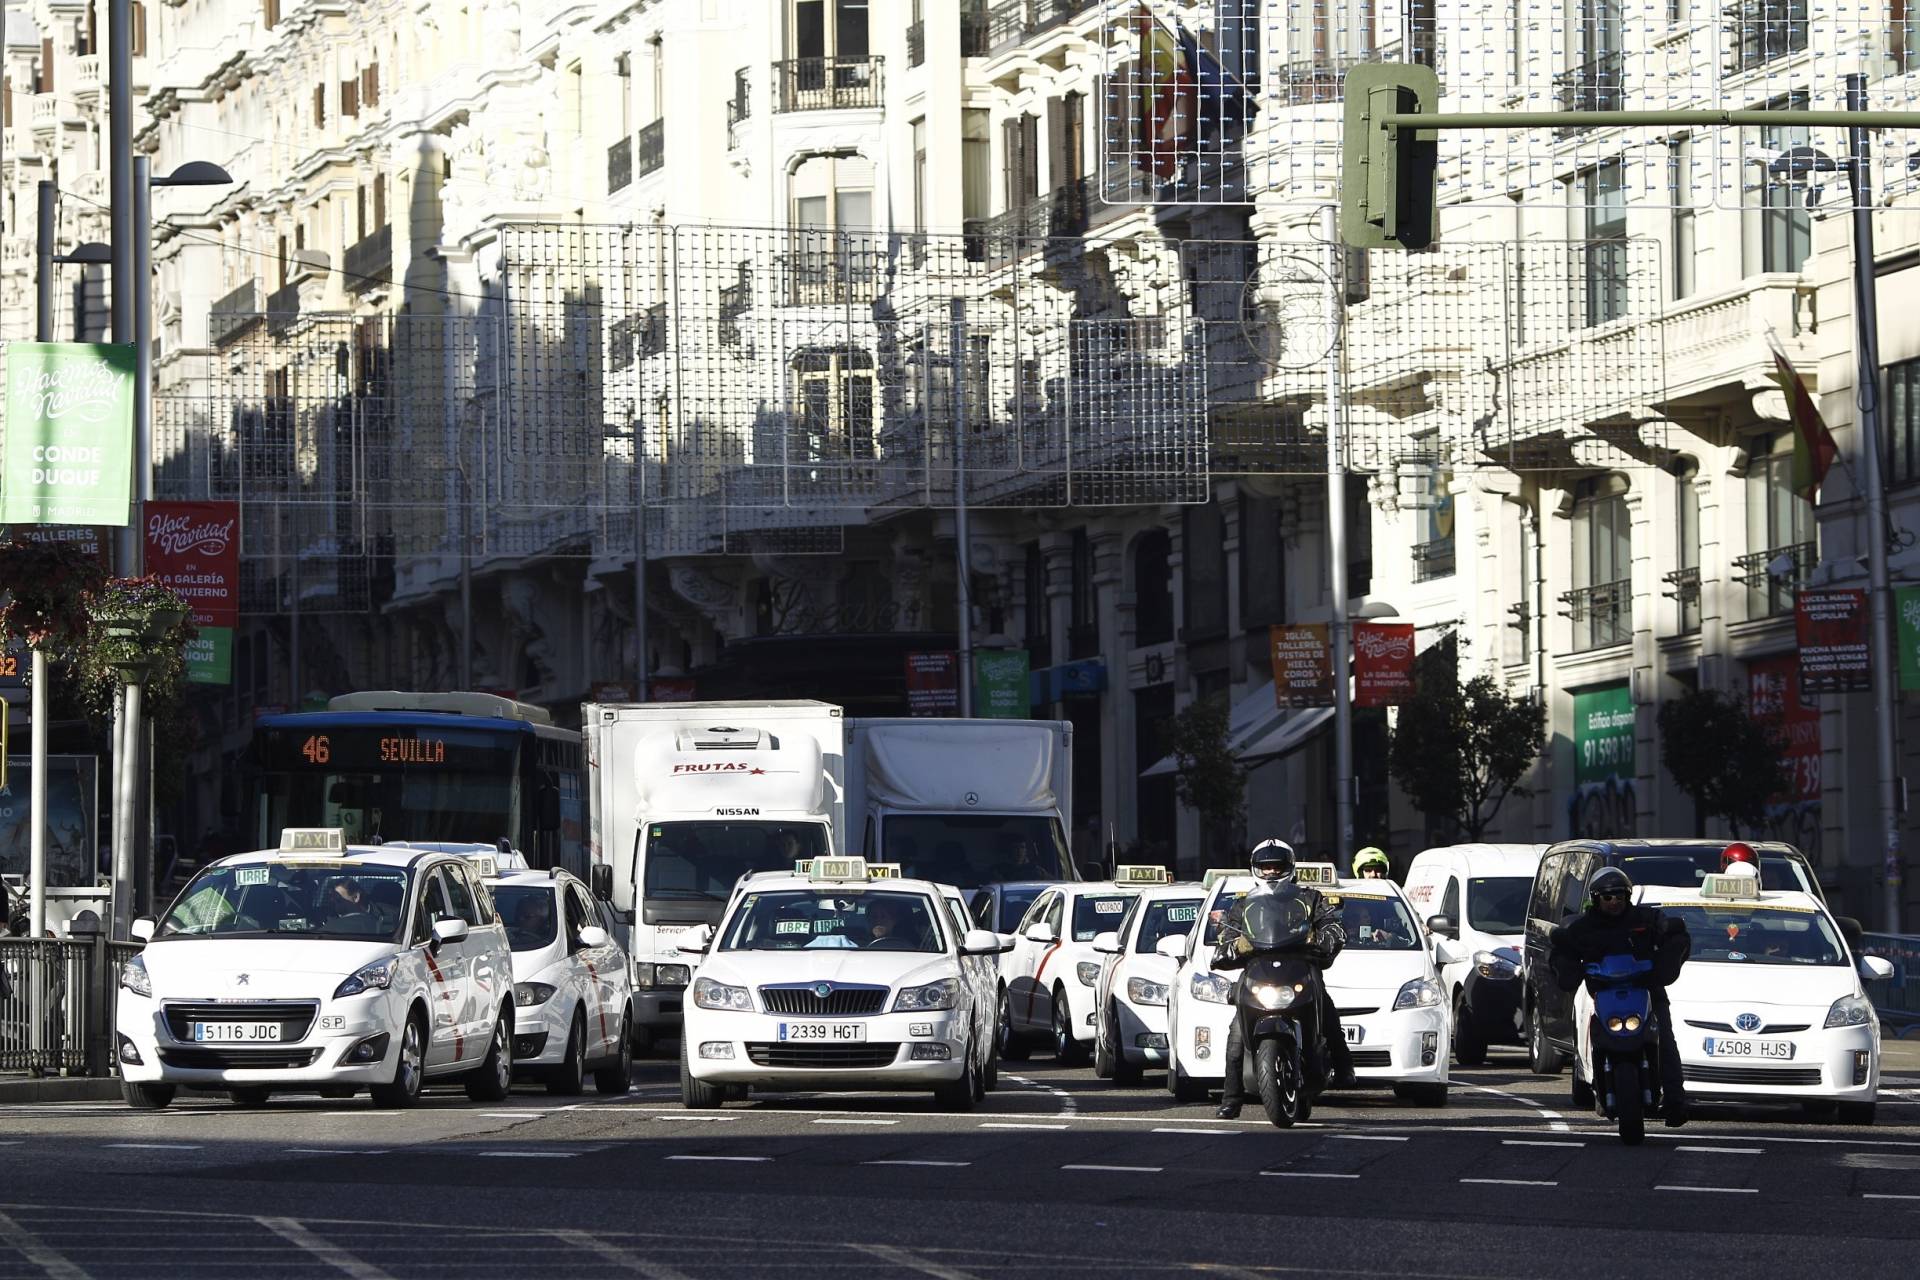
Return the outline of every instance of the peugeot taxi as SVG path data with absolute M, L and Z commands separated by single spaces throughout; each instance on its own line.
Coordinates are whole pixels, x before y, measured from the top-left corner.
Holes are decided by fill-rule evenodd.
M 1104 959 L 1096 991 L 1095 1074 L 1122 1084 L 1136 1084 L 1147 1067 L 1167 1064 L 1167 1003 L 1176 963 L 1156 949 L 1163 937 L 1190 935 L 1199 917 L 1203 891 L 1197 883 L 1162 883 L 1144 889 L 1130 906 L 1117 930 L 1095 936 L 1092 946 Z
M 1398 1097 L 1420 1106 L 1444 1106 L 1448 1096 L 1449 1019 L 1434 963 L 1401 888 L 1387 880 L 1339 880 L 1331 863 L 1302 863 L 1296 869 L 1301 882 L 1318 888 L 1341 908 L 1347 940 L 1342 952 L 1325 974 L 1326 987 L 1339 1013 L 1359 1088 L 1390 1086 Z M 1233 979 L 1213 971 L 1211 960 L 1222 921 L 1235 902 L 1256 886 L 1254 878 L 1236 869 L 1207 872 L 1207 897 L 1193 935 L 1169 935 L 1156 946 L 1179 963 L 1168 1001 L 1169 1089 L 1181 1101 L 1200 1101 L 1223 1080 L 1227 1030 L 1233 1013 Z
M 349 845 L 342 828 L 283 830 L 279 849 L 232 855 L 199 869 L 162 920 L 135 920 L 132 934 L 147 945 L 120 967 L 115 1042 L 124 1098 L 137 1110 L 166 1107 L 181 1087 L 225 1091 L 241 1105 L 260 1105 L 275 1091 L 347 1096 L 366 1088 L 380 1107 L 407 1107 L 429 1080 L 460 1080 L 473 1100 L 500 1101 L 510 1090 L 514 1024 L 512 961 L 506 932 L 467 859 L 444 852 Z
M 512 955 L 515 1013 L 514 1072 L 544 1080 L 550 1093 L 568 1095 L 581 1093 L 588 1074 L 601 1093 L 624 1094 L 629 1088 L 632 1062 L 633 986 L 625 952 L 614 942 L 584 882 L 560 868 L 547 871 L 520 870 L 487 877 L 486 883 L 505 926 Z
M 1160 866 L 1120 866 L 1113 881 L 1061 883 L 1049 886 L 1034 900 L 1014 933 L 1014 945 L 999 962 L 1002 985 L 1000 1041 L 1004 1057 L 1024 1060 L 1035 1042 L 1044 1042 L 1062 1064 L 1084 1063 L 1094 1042 L 1096 993 L 1104 957 L 1092 947 L 1096 936 L 1114 931 L 1143 886 L 1160 883 L 1168 873 Z
M 1853 955 L 1835 918 L 1819 899 L 1801 890 L 1766 889 L 1749 868 L 1736 866 L 1726 873 L 1706 875 L 1698 889 L 1643 884 L 1634 898 L 1682 922 L 1691 938 L 1691 954 L 1668 993 L 1675 1036 L 1691 1101 L 1800 1102 L 1811 1115 L 1870 1125 L 1875 1116 L 1881 1057 L 1881 1028 L 1861 982 L 1891 976 L 1892 966 L 1881 957 Z M 1591 999 L 1583 987 L 1575 993 L 1574 1023 L 1578 1039 L 1573 1085 L 1576 1105 L 1591 1105 L 1590 1039 Z
M 931 1090 L 941 1108 L 967 1111 L 983 1095 L 993 1040 L 993 1014 L 969 973 L 968 958 L 999 954 L 1004 938 L 980 929 L 962 930 L 947 887 L 898 877 L 898 867 L 844 856 L 797 862 L 794 872 L 755 874 L 736 890 L 716 930 L 696 929 L 679 943 L 680 951 L 702 956 L 685 1008 L 680 1075 L 682 1105 L 710 1109 L 746 1089 L 834 1091 Z

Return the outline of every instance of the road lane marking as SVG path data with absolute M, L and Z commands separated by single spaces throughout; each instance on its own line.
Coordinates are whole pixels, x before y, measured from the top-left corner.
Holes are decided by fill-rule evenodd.
M 1009 1079 L 1025 1087 L 1045 1092 L 1059 1100 L 1061 1108 L 1060 1115 L 1067 1118 L 1075 1117 L 1077 1110 L 1077 1102 L 1073 1095 L 1065 1090 L 1027 1077 L 1010 1073 L 1003 1073 Z
M 1569 1132 L 1571 1129 L 1559 1112 L 1549 1109 L 1539 1102 L 1526 1096 L 1486 1086 L 1469 1084 L 1465 1087 L 1524 1105 L 1533 1109 L 1544 1119 L 1549 1120 L 1549 1128 L 1558 1132 Z
M 1717 1154 L 1736 1154 L 1755 1155 L 1762 1154 L 1764 1149 L 1760 1147 L 1723 1147 L 1699 1145 L 1679 1145 L 1673 1149 L 1680 1152 L 1712 1153 Z
M 1580 1149 L 1585 1147 L 1586 1143 L 1582 1141 L 1560 1141 L 1546 1140 L 1504 1139 L 1501 1145 L 1514 1146 Z
M 1410 1140 L 1407 1136 L 1395 1135 L 1344 1134 L 1334 1134 L 1334 1138 L 1340 1140 L 1386 1142 L 1405 1142 Z
M 534 1151 L 512 1150 L 491 1150 L 476 1153 L 479 1157 L 488 1158 L 562 1159 L 575 1157 L 581 1153 L 573 1151 Z
M 388 1273 L 314 1233 L 295 1219 L 282 1217 L 255 1217 L 256 1222 L 313 1257 L 354 1280 L 395 1280 Z
M 743 1156 L 680 1154 L 664 1157 L 669 1161 L 710 1162 L 771 1162 L 772 1158 L 763 1156 Z
M 611 1265 L 629 1273 L 646 1277 L 650 1280 L 690 1280 L 686 1273 L 670 1265 L 653 1262 L 583 1231 L 555 1229 L 548 1232 L 551 1237 L 573 1248 L 595 1255 Z
M 1261 1176 L 1268 1176 L 1325 1179 L 1339 1179 L 1354 1180 L 1361 1176 L 1356 1173 L 1347 1173 L 1281 1170 L 1261 1170 Z
M 1199 1135 L 1209 1136 L 1224 1135 L 1232 1135 L 1240 1131 L 1235 1129 L 1217 1128 L 1155 1127 L 1151 1132 L 1166 1134 Z
M 1054 1131 L 1067 1130 L 1070 1126 L 1066 1124 L 1046 1123 L 999 1122 L 983 1122 L 978 1127 L 982 1129 L 1017 1130 L 1045 1130 Z
M 1726 1194 L 1758 1194 L 1758 1188 L 1741 1188 L 1735 1187 L 1659 1184 L 1653 1189 L 1661 1191 L 1696 1192 Z
M 1165 1168 L 1157 1166 L 1131 1166 L 1096 1164 L 1068 1164 L 1060 1167 L 1062 1171 L 1089 1172 L 1146 1173 L 1163 1173 Z
M 35 1235 L 4 1212 L 0 1212 L 0 1242 L 38 1268 L 51 1280 L 89 1280 L 88 1273 L 56 1250 L 45 1244 Z
M 390 1149 L 330 1148 L 287 1148 L 281 1154 L 350 1155 L 359 1156 L 385 1154 L 389 1153 Z
M 730 1122 L 735 1120 L 739 1117 L 728 1115 L 660 1115 L 653 1118 L 659 1122 L 692 1122 L 697 1123 Z
M 850 1117 L 818 1117 L 811 1122 L 816 1125 L 894 1126 L 898 1124 L 899 1120 L 876 1118 Z
M 913 1159 L 864 1160 L 863 1165 L 882 1166 L 957 1168 L 970 1167 L 971 1162 L 966 1161 L 919 1160 Z
M 894 1266 L 943 1280 L 977 1280 L 973 1273 L 939 1263 L 895 1246 L 874 1244 L 853 1244 L 853 1248 Z
M 1863 1199 L 1914 1201 L 1920 1201 L 1920 1194 L 1884 1193 L 1862 1193 Z
M 1463 1184 L 1510 1186 L 1547 1187 L 1554 1187 L 1558 1185 L 1557 1181 L 1496 1178 L 1460 1178 L 1459 1182 Z
M 105 1149 L 162 1150 L 192 1151 L 204 1149 L 199 1145 L 193 1144 L 149 1143 L 124 1142 L 103 1144 Z

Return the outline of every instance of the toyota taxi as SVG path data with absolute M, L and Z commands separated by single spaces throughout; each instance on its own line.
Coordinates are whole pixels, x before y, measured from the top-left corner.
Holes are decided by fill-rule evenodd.
M 683 953 L 703 954 L 685 1009 L 681 1053 L 681 1096 L 688 1108 L 712 1108 L 746 1088 L 825 1091 L 930 1090 L 943 1108 L 966 1111 L 983 1095 L 993 1043 L 993 1014 L 967 970 L 968 957 L 995 955 L 1005 946 L 1002 937 L 976 928 L 962 932 L 946 887 L 898 877 L 898 867 L 845 857 L 825 857 L 798 862 L 793 873 L 757 873 L 736 890 L 716 931 L 696 930 L 678 944 Z
M 1421 1106 L 1443 1106 L 1448 1096 L 1449 1023 L 1436 969 L 1402 890 L 1388 880 L 1338 880 L 1331 863 L 1299 863 L 1296 872 L 1301 882 L 1318 888 L 1340 906 L 1347 939 L 1341 954 L 1325 974 L 1326 987 L 1339 1013 L 1359 1087 L 1390 1085 L 1396 1095 Z M 1208 872 L 1208 895 L 1194 935 L 1164 939 L 1158 946 L 1181 962 L 1170 995 L 1168 1017 L 1170 1064 L 1167 1088 L 1182 1101 L 1200 1101 L 1223 1080 L 1227 1030 L 1232 1018 L 1233 977 L 1213 972 L 1211 961 L 1222 921 L 1233 904 L 1256 885 L 1253 877 L 1237 870 Z
M 632 1061 L 633 987 L 626 955 L 612 938 L 585 884 L 560 868 L 549 871 L 518 870 L 485 878 L 496 908 L 505 925 L 512 954 L 516 1019 L 513 1048 L 515 1073 L 543 1079 L 552 1094 L 579 1094 L 589 1073 L 600 1093 L 624 1094 L 629 1088 Z
M 1091 945 L 1104 959 L 1096 992 L 1095 1074 L 1122 1084 L 1137 1083 L 1146 1067 L 1167 1064 L 1167 1004 L 1176 966 L 1173 960 L 1156 949 L 1162 938 L 1189 936 L 1199 916 L 1203 891 L 1197 883 L 1161 883 L 1144 890 L 1134 901 L 1116 932 L 1098 934 Z
M 512 962 L 506 932 L 467 859 L 444 852 L 348 844 L 341 828 L 283 830 L 279 848 L 221 858 L 196 872 L 163 919 L 134 921 L 133 935 L 147 946 L 120 967 L 116 1052 L 126 1102 L 139 1110 L 166 1107 L 180 1087 L 223 1090 L 242 1105 L 258 1105 L 276 1091 L 346 1096 L 366 1088 L 380 1107 L 410 1106 L 427 1080 L 460 1079 L 475 1100 L 497 1101 L 508 1095 L 512 1064 Z
M 1874 1120 L 1881 1059 L 1881 1031 L 1861 981 L 1889 976 L 1892 967 L 1881 957 L 1854 958 L 1835 919 L 1820 900 L 1803 891 L 1764 889 L 1749 869 L 1735 866 L 1729 873 L 1706 876 L 1698 889 L 1643 885 L 1635 899 L 1683 922 L 1691 940 L 1691 954 L 1668 993 L 1690 1100 L 1800 1102 L 1812 1113 L 1863 1125 Z M 1583 985 L 1576 993 L 1574 1015 L 1579 1050 L 1574 1067 L 1576 1099 L 1583 1103 L 1590 1097 L 1590 1022 L 1593 1004 Z
M 1092 947 L 1096 936 L 1115 931 L 1143 885 L 1159 884 L 1168 873 L 1160 866 L 1120 866 L 1113 881 L 1060 883 L 1048 887 L 1034 900 L 1015 932 L 1013 948 L 1001 957 L 1000 970 L 1004 993 L 1000 1009 L 1002 1053 L 1013 1060 L 1026 1057 L 1033 1043 L 1042 1039 L 1061 1063 L 1084 1063 L 1094 1043 L 1096 992 L 1104 957 Z

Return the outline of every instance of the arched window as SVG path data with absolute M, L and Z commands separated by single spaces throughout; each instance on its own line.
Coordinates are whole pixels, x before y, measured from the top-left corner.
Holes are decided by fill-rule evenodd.
M 1572 520 L 1574 591 L 1568 594 L 1574 632 L 1573 645 L 1575 652 L 1627 642 L 1632 635 L 1631 548 L 1630 512 L 1625 497 L 1630 482 L 1615 473 L 1578 482 Z

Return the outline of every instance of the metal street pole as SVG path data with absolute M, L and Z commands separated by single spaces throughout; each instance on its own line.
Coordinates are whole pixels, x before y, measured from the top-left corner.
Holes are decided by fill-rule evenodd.
M 1888 527 L 1878 396 L 1879 361 L 1871 163 L 1871 135 L 1867 126 L 1850 126 L 1847 167 L 1852 186 L 1853 278 L 1857 366 L 1855 392 L 1859 427 L 1859 458 L 1865 487 L 1878 800 L 1883 834 L 1885 929 L 1892 934 L 1901 930 L 1903 881 L 1896 726 L 1898 696 L 1887 541 Z M 1845 80 L 1848 111 L 1866 111 L 1865 75 L 1851 74 Z
M 123 678 L 122 709 L 117 721 L 121 734 L 114 744 L 115 757 L 125 762 L 117 772 L 116 822 L 113 834 L 113 939 L 124 940 L 129 937 L 133 910 L 132 894 L 136 840 L 132 815 L 137 813 L 137 768 L 133 767 L 139 756 L 138 744 L 142 719 L 140 683 Z
M 967 500 L 966 455 L 966 377 L 965 300 L 956 296 L 951 301 L 952 382 L 955 411 L 954 424 L 955 539 L 956 549 L 958 654 L 957 659 L 958 704 L 960 718 L 970 718 L 974 715 L 970 564 L 970 527 Z
M 30 646 L 31 711 L 29 797 L 29 937 L 41 938 L 46 930 L 46 870 L 48 735 L 49 702 L 47 685 L 48 665 L 40 646 Z M 57 217 L 57 191 L 54 182 L 42 179 L 37 186 L 36 290 L 37 294 L 36 341 L 53 342 L 54 291 L 53 264 Z M 42 1019 L 34 1017 L 35 1037 L 40 1034 Z M 37 980 L 33 987 L 36 1001 L 41 985 Z
M 133 338 L 135 349 L 135 385 L 133 403 L 133 493 L 130 526 L 134 533 L 132 569 L 128 576 L 138 576 L 144 572 L 146 506 L 153 498 L 152 437 L 152 229 L 150 157 L 141 154 L 132 158 L 133 262 Z M 135 807 L 131 815 L 134 835 L 132 913 L 137 917 L 150 911 L 152 877 L 152 771 L 151 726 L 143 716 L 129 724 L 129 740 L 134 746 L 127 759 L 135 774 Z
M 112 337 L 115 343 L 128 344 L 136 342 L 135 295 L 144 285 L 135 279 L 135 207 L 132 136 L 133 116 L 131 57 L 131 0 L 108 0 L 108 64 L 110 217 L 112 258 L 110 286 Z M 118 535 L 117 569 L 122 576 L 137 576 L 141 543 L 137 523 L 133 521 Z M 134 445 L 137 487 L 139 461 L 144 454 L 144 443 L 137 438 Z
M 648 702 L 650 694 L 649 650 L 650 646 L 647 582 L 648 545 L 646 491 L 646 465 L 643 420 L 637 413 L 633 422 L 635 543 L 633 581 L 633 605 L 635 616 L 636 658 L 636 700 Z
M 1334 699 L 1335 846 L 1332 860 L 1342 864 L 1353 843 L 1353 804 L 1352 734 L 1349 677 L 1348 583 L 1344 441 L 1345 395 L 1343 373 L 1341 254 L 1337 206 L 1328 205 L 1320 211 L 1328 283 L 1326 310 L 1330 344 L 1325 368 L 1328 527 L 1332 605 L 1331 633 Z

